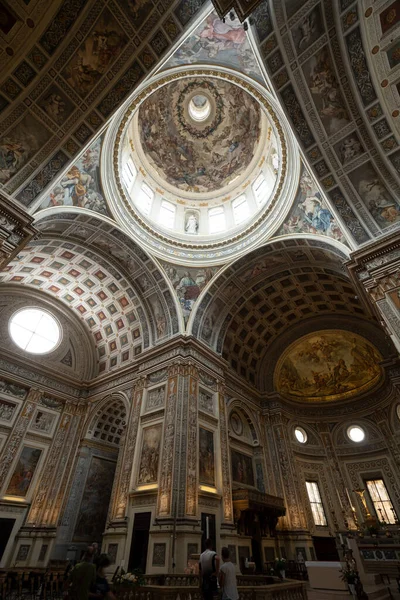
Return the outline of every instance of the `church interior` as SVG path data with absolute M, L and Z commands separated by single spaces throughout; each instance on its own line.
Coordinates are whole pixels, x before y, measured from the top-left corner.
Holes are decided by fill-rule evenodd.
M 210 537 L 217 554 L 227 545 L 245 600 L 345 599 L 354 586 L 350 576 L 340 586 L 338 572 L 351 567 L 357 574 L 357 598 L 400 598 L 388 583 L 400 575 L 400 0 L 234 0 L 90 0 L 0 0 L 0 595 L 3 600 L 10 573 L 52 573 L 79 559 L 86 546 L 95 543 L 111 558 L 110 571 L 143 572 L 148 599 L 198 599 L 198 557 Z

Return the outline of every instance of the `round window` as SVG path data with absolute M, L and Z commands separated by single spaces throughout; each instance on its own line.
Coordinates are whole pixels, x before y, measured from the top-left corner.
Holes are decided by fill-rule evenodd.
M 294 432 L 295 434 L 295 436 L 298 442 L 303 444 L 306 443 L 307 439 L 307 435 L 304 429 L 299 427 L 296 427 Z
M 359 443 L 363 441 L 365 437 L 365 433 L 363 429 L 359 426 L 353 425 L 347 429 L 347 434 L 350 440 L 356 443 Z
M 32 308 L 26 308 L 15 313 L 11 318 L 9 324 L 9 331 L 12 339 L 18 347 L 30 353 L 37 354 L 44 354 L 54 350 L 59 343 L 61 338 L 61 329 L 55 318 L 50 314 L 42 309 Z
M 191 99 L 189 103 L 189 114 L 194 121 L 204 121 L 209 115 L 211 111 L 211 106 L 210 102 L 207 97 L 200 94 L 198 94 Z

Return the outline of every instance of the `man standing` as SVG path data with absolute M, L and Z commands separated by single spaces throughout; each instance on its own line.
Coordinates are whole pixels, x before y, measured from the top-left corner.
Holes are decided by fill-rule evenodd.
M 218 577 L 220 560 L 215 551 L 212 550 L 212 539 L 207 539 L 205 544 L 206 550 L 201 554 L 200 559 L 199 566 L 200 584 L 204 600 L 213 600 L 214 596 L 218 594 L 218 586 L 217 579 Z
M 90 588 L 96 583 L 96 566 L 93 564 L 94 550 L 93 546 L 89 546 L 84 554 L 82 561 L 77 564 L 72 570 L 69 575 L 68 600 L 88 600 Z
M 239 596 L 237 588 L 236 575 L 235 567 L 230 560 L 230 553 L 228 547 L 223 547 L 221 552 L 222 556 L 223 563 L 221 566 L 219 573 L 219 583 L 222 590 L 222 600 L 238 600 Z

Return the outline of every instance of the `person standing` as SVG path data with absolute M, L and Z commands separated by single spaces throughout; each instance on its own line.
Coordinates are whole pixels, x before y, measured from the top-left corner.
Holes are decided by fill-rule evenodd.
M 215 551 L 212 550 L 212 540 L 208 538 L 205 544 L 206 548 L 200 557 L 199 565 L 200 585 L 204 600 L 212 600 L 218 594 L 218 577 L 220 560 Z
M 222 600 L 239 600 L 239 594 L 237 589 L 236 574 L 235 566 L 233 564 L 230 560 L 230 553 L 228 547 L 223 547 L 221 552 L 223 563 L 220 568 L 219 573 L 219 584 L 222 591 Z
M 106 577 L 106 570 L 110 564 L 110 560 L 107 554 L 102 554 L 97 557 L 97 567 L 96 580 L 94 584 L 89 592 L 89 600 L 116 600 L 115 596 L 112 592 L 109 584 Z
M 70 571 L 68 579 L 69 584 L 68 591 L 68 600 L 88 600 L 90 588 L 96 584 L 96 567 L 93 563 L 94 548 L 90 545 L 85 552 L 81 561 Z

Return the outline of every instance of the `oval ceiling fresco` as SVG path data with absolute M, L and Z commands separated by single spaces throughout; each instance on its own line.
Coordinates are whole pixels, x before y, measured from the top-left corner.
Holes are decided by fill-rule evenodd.
M 362 337 L 349 331 L 339 330 L 324 330 L 304 336 L 289 346 L 277 363 L 274 379 L 276 389 L 284 396 L 292 400 L 312 402 L 346 399 L 366 391 L 378 382 L 382 373 L 379 362 L 383 359 L 375 347 Z

